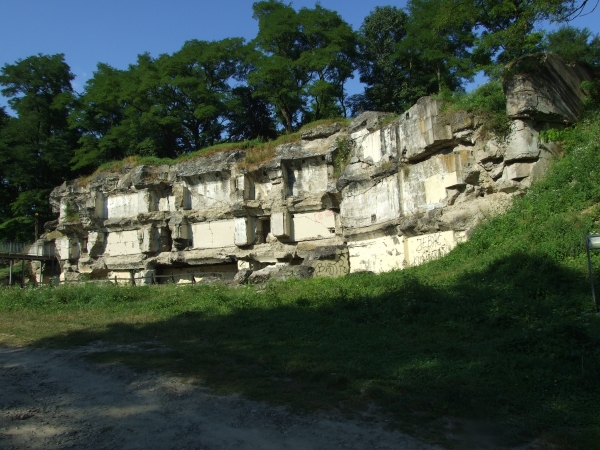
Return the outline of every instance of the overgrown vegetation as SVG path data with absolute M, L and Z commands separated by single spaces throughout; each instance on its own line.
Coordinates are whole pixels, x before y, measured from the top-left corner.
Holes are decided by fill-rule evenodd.
M 249 397 L 306 409 L 356 411 L 374 403 L 401 420 L 404 428 L 444 441 L 444 419 L 463 418 L 496 425 L 503 432 L 493 436 L 499 447 L 537 438 L 541 443 L 567 449 L 594 449 L 600 437 L 600 385 L 595 378 L 600 371 L 600 318 L 592 305 L 583 240 L 586 233 L 600 232 L 600 186 L 597 182 L 600 163 L 600 116 L 596 113 L 563 134 L 565 157 L 554 164 L 545 180 L 539 182 L 504 215 L 489 220 L 445 258 L 415 268 L 378 275 L 357 273 L 343 278 L 270 283 L 266 287 L 172 286 L 141 287 L 82 285 L 35 289 L 0 289 L 0 342 L 12 344 L 47 346 L 79 346 L 97 340 L 168 348 L 168 352 L 95 352 L 94 360 L 101 363 L 118 361 L 138 367 L 193 377 L 221 392 L 239 392 Z M 593 255 L 594 271 L 600 270 L 600 256 Z
M 500 139 L 506 138 L 510 130 L 510 121 L 506 112 L 506 99 L 500 81 L 491 81 L 480 86 L 470 93 L 444 91 L 436 97 L 445 102 L 443 107 L 446 112 L 451 113 L 455 113 L 459 111 L 466 111 L 476 116 L 482 124 L 482 128 L 481 132 L 485 135 L 493 134 Z
M 336 140 L 336 148 L 337 148 L 334 159 L 334 165 L 335 175 L 338 176 L 342 173 L 349 161 L 353 146 L 352 140 L 347 136 L 343 137 L 338 137 Z

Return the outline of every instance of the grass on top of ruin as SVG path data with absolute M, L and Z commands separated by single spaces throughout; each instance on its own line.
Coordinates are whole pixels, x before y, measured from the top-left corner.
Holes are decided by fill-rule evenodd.
M 251 168 L 268 161 L 275 157 L 275 148 L 280 145 L 301 141 L 301 132 L 323 125 L 330 125 L 334 123 L 339 123 L 344 127 L 348 126 L 352 119 L 340 118 L 318 120 L 304 125 L 296 132 L 282 134 L 275 139 L 266 142 L 261 139 L 246 140 L 238 142 L 224 142 L 200 149 L 191 153 L 181 155 L 176 158 L 161 158 L 153 156 L 130 156 L 118 161 L 110 161 L 101 165 L 90 175 L 79 180 L 80 184 L 85 185 L 97 174 L 105 172 L 120 172 L 125 165 L 133 166 L 146 165 L 158 166 L 163 165 L 171 166 L 185 161 L 208 156 L 221 152 L 235 150 L 244 150 L 248 153 L 241 163 L 243 167 Z

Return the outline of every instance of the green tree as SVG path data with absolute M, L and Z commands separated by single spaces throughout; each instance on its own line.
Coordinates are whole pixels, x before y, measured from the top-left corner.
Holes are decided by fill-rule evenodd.
M 182 127 L 180 139 L 184 152 L 190 152 L 212 144 L 221 139 L 221 135 L 224 130 L 224 122 L 233 82 L 239 82 L 244 79 L 245 73 L 243 62 L 247 56 L 243 38 L 232 38 L 214 42 L 193 40 L 185 43 L 181 50 L 171 56 L 163 55 L 157 62 L 161 76 L 160 96 L 165 107 L 161 112 L 162 116 L 176 118 Z
M 359 31 L 359 40 L 360 56 L 358 68 L 360 75 L 360 81 L 366 84 L 364 94 L 353 97 L 351 102 L 355 113 L 359 110 L 404 111 L 414 100 L 427 93 L 429 86 L 423 86 L 421 81 L 416 79 L 417 68 L 420 63 L 415 52 L 403 50 L 402 45 L 407 36 L 407 25 L 409 18 L 406 12 L 393 6 L 376 7 L 364 20 Z
M 596 33 L 595 35 L 587 28 L 580 29 L 570 26 L 563 26 L 557 30 L 546 34 L 543 41 L 543 50 L 554 53 L 569 62 L 578 62 L 583 63 L 595 68 L 600 68 L 600 38 Z
M 271 109 L 269 103 L 260 97 L 255 95 L 254 89 L 249 86 L 240 85 L 232 89 L 227 106 L 227 119 L 226 130 L 229 140 L 234 141 L 260 139 L 264 141 L 276 138 L 277 133 Z
M 81 145 L 72 161 L 74 168 L 86 167 L 89 171 L 103 162 L 131 155 L 166 157 L 171 158 L 194 151 L 213 144 L 221 139 L 227 117 L 227 105 L 231 98 L 232 83 L 242 81 L 246 70 L 243 63 L 246 53 L 243 39 L 235 38 L 212 42 L 194 40 L 186 42 L 180 50 L 171 55 L 165 54 L 153 59 L 149 54 L 139 55 L 137 62 L 125 71 L 119 71 L 105 64 L 99 64 L 97 70 L 87 84 L 76 111 L 71 116 L 71 125 L 82 132 Z
M 475 58 L 470 51 L 474 44 L 475 38 L 470 20 L 438 21 L 431 11 L 440 10 L 445 0 L 409 0 L 407 7 L 409 18 L 406 26 L 407 32 L 406 38 L 401 41 L 397 55 L 409 63 L 407 74 L 413 85 L 419 84 L 428 93 L 434 92 L 434 84 L 438 93 L 445 89 L 453 91 L 461 87 L 463 81 L 471 79 L 476 69 Z
M 590 3 L 586 0 L 443 0 L 437 9 L 431 9 L 437 23 L 443 26 L 451 26 L 455 23 L 470 23 L 472 29 L 477 30 L 478 35 L 473 53 L 476 59 L 483 56 L 489 56 L 489 63 L 480 65 L 490 74 L 497 74 L 504 64 L 526 54 L 540 51 L 543 34 L 535 28 L 541 21 L 564 22 L 589 9 Z
M 67 116 L 75 101 L 71 83 L 74 77 L 62 54 L 48 56 L 39 54 L 11 64 L 5 64 L 0 71 L 0 84 L 10 106 L 17 114 L 16 118 L 4 119 L 0 160 L 3 164 L 2 183 L 12 191 L 13 198 L 10 204 L 10 213 L 4 210 L 4 220 L 0 226 L 0 234 L 7 238 L 31 238 L 33 234 L 33 224 L 35 220 L 47 220 L 51 218 L 48 196 L 51 189 L 73 175 L 68 167 L 78 137 L 68 125 Z
M 6 112 L 5 107 L 0 107 L 0 183 L 1 187 L 0 192 L 0 225 L 12 217 L 10 205 L 16 196 L 15 191 L 15 186 L 9 183 L 10 171 L 10 151 L 7 146 L 5 129 L 6 129 L 11 118 Z M 2 233 L 0 233 L 0 240 L 2 237 Z
M 262 97 L 274 105 L 277 116 L 282 122 L 287 132 L 291 132 L 297 124 L 330 116 L 338 116 L 346 113 L 344 83 L 352 76 L 355 66 L 356 52 L 356 37 L 351 27 L 335 12 L 326 9 L 317 4 L 314 8 L 303 8 L 297 12 L 290 6 L 278 0 L 265 0 L 253 4 L 254 18 L 258 20 L 259 30 L 253 43 L 257 51 L 250 54 L 249 61 L 256 70 L 249 72 L 248 81 L 255 91 L 255 95 Z
M 124 158 L 131 142 L 124 127 L 120 127 L 125 117 L 125 110 L 126 104 L 122 100 L 121 86 L 124 81 L 124 76 L 123 72 L 103 63 L 99 63 L 92 77 L 86 83 L 83 94 L 79 98 L 75 107 L 69 117 L 69 122 L 72 128 L 78 130 L 81 135 L 79 146 L 76 150 L 71 162 L 73 170 L 94 168 L 106 162 Z
M 287 132 L 291 132 L 304 105 L 304 88 L 311 78 L 309 74 L 299 66 L 298 61 L 303 50 L 299 20 L 296 11 L 290 6 L 285 4 L 278 0 L 265 0 L 253 4 L 253 16 L 258 22 L 259 31 L 253 43 L 257 51 L 251 53 L 247 59 L 256 69 L 248 74 L 248 81 L 255 91 L 255 95 L 262 97 L 275 106 L 276 113 L 282 122 Z
M 313 9 L 303 8 L 298 12 L 302 44 L 302 50 L 298 62 L 299 66 L 312 76 L 306 88 L 307 95 L 313 100 L 308 116 L 304 121 L 318 120 L 324 117 L 335 117 L 341 114 L 346 115 L 344 84 L 353 74 L 357 59 L 357 37 L 351 27 L 340 17 L 338 13 L 324 8 L 317 4 Z

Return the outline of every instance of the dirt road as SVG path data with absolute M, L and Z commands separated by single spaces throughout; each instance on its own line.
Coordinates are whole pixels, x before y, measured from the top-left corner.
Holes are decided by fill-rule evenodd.
M 228 449 L 370 449 L 434 450 L 442 448 L 425 444 L 397 431 L 386 429 L 385 419 L 356 422 L 333 416 L 299 415 L 284 409 L 246 400 L 237 396 L 216 396 L 200 386 L 176 378 L 150 373 L 139 373 L 118 364 L 100 365 L 87 362 L 81 356 L 100 349 L 91 346 L 74 350 L 53 350 L 0 347 L 0 448 L 5 449 Z

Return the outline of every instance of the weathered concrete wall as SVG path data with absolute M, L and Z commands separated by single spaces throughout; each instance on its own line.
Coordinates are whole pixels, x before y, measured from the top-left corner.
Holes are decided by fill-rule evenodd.
M 407 264 L 410 266 L 416 266 L 432 260 L 437 259 L 449 253 L 457 244 L 453 231 L 445 231 L 419 236 L 411 237 L 406 239 L 406 244 Z
M 188 182 L 186 187 L 189 189 L 191 197 L 191 209 L 196 210 L 201 210 L 218 207 L 222 207 L 230 203 L 231 195 L 231 186 L 229 173 L 223 172 L 216 172 L 194 177 Z
M 358 182 L 350 184 L 344 193 L 343 199 L 341 203 L 341 217 L 342 223 L 345 228 L 359 228 L 387 222 L 398 218 L 400 214 L 398 175 L 394 174 L 384 178 L 374 185 L 359 183 Z
M 382 272 L 414 266 L 445 255 L 461 242 L 482 219 L 505 211 L 514 195 L 522 195 L 560 153 L 558 145 L 541 142 L 540 131 L 572 122 L 581 109 L 582 95 L 577 84 L 589 75 L 552 57 L 535 65 L 540 74 L 531 71 L 505 80 L 511 124 L 508 135 L 499 137 L 484 133 L 479 119 L 465 111 L 448 113 L 441 102 L 425 96 L 400 116 L 366 111 L 347 126 L 337 122 L 303 131 L 299 141 L 278 146 L 272 159 L 256 165 L 242 164 L 247 154 L 242 150 L 230 150 L 168 166 L 133 166 L 125 164 L 119 173 L 99 173 L 88 182 L 68 182 L 52 191 L 51 204 L 60 217 L 55 231 L 46 235 L 46 241 L 55 244 L 65 279 L 76 279 L 83 274 L 93 278 L 124 278 L 127 283 L 132 273 L 141 278 L 140 284 L 153 282 L 157 274 L 173 273 L 176 282 L 185 282 L 188 272 L 222 273 L 221 279 L 239 282 L 296 276 L 335 276 L 362 271 Z M 336 165 L 337 154 L 344 147 L 351 153 L 341 167 Z
M 226 220 L 222 221 L 206 222 L 192 224 L 192 248 L 205 249 L 210 249 L 234 246 L 235 244 L 235 231 L 234 220 Z
M 317 212 L 294 214 L 292 220 L 291 239 L 296 242 L 319 239 L 329 238 L 335 235 L 336 224 L 334 211 L 326 210 Z
M 136 255 L 141 253 L 139 236 L 137 230 L 132 230 L 128 231 L 119 231 L 111 232 L 106 235 L 106 244 L 104 252 L 104 255 L 109 256 Z
M 106 198 L 106 203 L 107 219 L 113 219 L 134 217 L 141 213 L 146 213 L 150 211 L 150 205 L 151 201 L 149 191 L 143 190 L 135 193 L 122 195 L 116 195 Z
M 434 209 L 445 203 L 448 195 L 448 189 L 466 184 L 462 178 L 461 169 L 468 159 L 467 152 L 455 153 L 449 153 L 437 154 L 427 159 L 405 167 L 401 171 L 402 206 L 402 214 L 407 215 Z
M 348 243 L 350 266 L 351 273 L 363 271 L 369 271 L 377 273 L 406 268 L 404 240 L 404 236 L 385 236 L 382 237 L 351 242 Z

